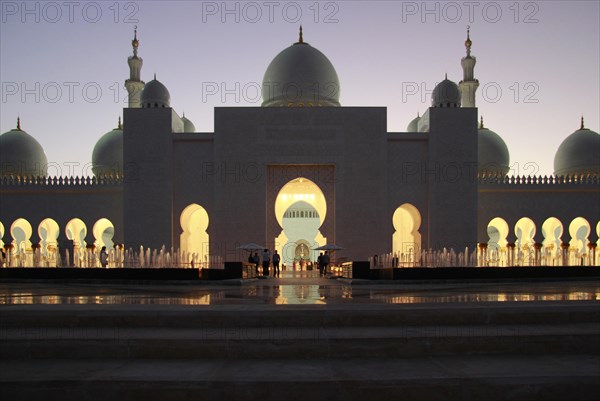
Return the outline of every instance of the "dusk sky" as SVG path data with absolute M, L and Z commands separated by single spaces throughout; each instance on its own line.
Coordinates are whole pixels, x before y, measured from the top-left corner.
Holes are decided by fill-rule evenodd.
M 0 78 L 2 85 L 0 132 L 5 132 L 15 127 L 17 116 L 21 116 L 22 128 L 41 142 L 50 163 L 60 167 L 62 174 L 84 174 L 97 139 L 115 127 L 127 100 L 123 82 L 129 76 L 128 64 L 134 27 L 138 25 L 139 54 L 143 59 L 142 79 L 148 82 L 154 75 L 170 89 L 173 109 L 191 119 L 199 132 L 213 132 L 213 108 L 235 106 L 259 107 L 262 101 L 256 93 L 268 65 L 280 51 L 297 41 L 299 24 L 304 25 L 304 40 L 323 52 L 335 66 L 340 80 L 342 106 L 387 106 L 388 131 L 403 132 L 410 120 L 430 106 L 432 88 L 448 74 L 448 78 L 458 83 L 462 78 L 460 60 L 465 54 L 466 27 L 471 26 L 472 54 L 478 59 L 474 76 L 480 80 L 476 103 L 487 127 L 502 136 L 510 151 L 513 174 L 552 174 L 554 154 L 562 141 L 578 128 L 583 114 L 586 127 L 599 132 L 600 2 L 592 1 L 456 2 L 349 1 L 249 2 L 151 1 L 129 2 L 2 2 L 0 33 Z

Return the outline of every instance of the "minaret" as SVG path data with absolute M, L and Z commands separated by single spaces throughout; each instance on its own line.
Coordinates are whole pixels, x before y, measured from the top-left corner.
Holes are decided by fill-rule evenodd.
M 140 94 L 146 84 L 140 79 L 143 62 L 143 58 L 138 57 L 137 52 L 139 46 L 139 42 L 137 38 L 137 25 L 134 31 L 134 39 L 132 40 L 133 54 L 132 56 L 128 57 L 128 64 L 130 68 L 130 79 L 125 80 L 125 86 L 128 92 L 128 108 L 140 108 Z
M 459 82 L 459 87 L 461 94 L 461 107 L 476 107 L 476 102 L 475 95 L 479 84 L 478 80 L 474 78 L 474 69 L 476 62 L 476 58 L 471 56 L 471 50 L 472 42 L 470 39 L 470 27 L 467 27 L 467 39 L 465 42 L 466 52 L 466 56 L 461 59 L 461 63 L 463 70 L 463 80 Z

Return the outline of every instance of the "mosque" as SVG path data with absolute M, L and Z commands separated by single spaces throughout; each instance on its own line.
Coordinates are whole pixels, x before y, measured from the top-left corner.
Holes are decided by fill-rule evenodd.
M 156 77 L 147 83 L 142 80 L 137 31 L 132 42 L 133 54 L 127 58 L 131 76 L 125 82 L 130 101 L 117 127 L 100 137 L 93 150 L 93 177 L 49 177 L 46 155 L 34 136 L 24 131 L 18 118 L 16 128 L 0 136 L 0 246 L 15 254 L 38 253 L 48 260 L 62 248 L 97 250 L 103 247 L 178 249 L 186 258 L 208 264 L 212 256 L 224 261 L 238 261 L 246 256 L 237 247 L 253 241 L 279 251 L 285 264 L 300 259 L 316 259 L 316 247 L 328 244 L 342 245 L 346 260 L 366 260 L 370 255 L 392 253 L 416 264 L 423 249 L 487 249 L 492 264 L 508 249 L 523 254 L 544 250 L 548 256 L 566 250 L 581 258 L 594 254 L 600 232 L 600 135 L 584 126 L 583 117 L 579 128 L 565 138 L 554 156 L 554 176 L 509 176 L 510 153 L 500 135 L 485 127 L 476 107 L 476 94 L 479 84 L 475 76 L 476 58 L 470 53 L 473 44 L 467 31 L 466 54 L 461 60 L 463 79 L 457 84 L 446 77 L 434 88 L 430 109 L 410 122 L 405 132 L 388 132 L 386 107 L 344 107 L 339 103 L 340 85 L 334 65 L 321 51 L 304 41 L 301 27 L 298 41 L 277 54 L 265 71 L 262 87 L 263 107 L 219 107 L 214 110 L 214 133 L 197 133 L 193 123 L 170 107 L 170 92 Z

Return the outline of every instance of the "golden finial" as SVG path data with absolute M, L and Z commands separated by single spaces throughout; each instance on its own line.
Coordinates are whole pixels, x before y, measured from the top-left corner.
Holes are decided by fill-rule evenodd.
M 139 45 L 139 42 L 137 38 L 137 24 L 134 28 L 134 38 L 132 42 L 132 45 L 134 49 L 137 49 Z
M 467 26 L 467 38 L 465 42 L 467 57 L 470 57 L 471 51 L 472 42 L 470 38 L 470 26 Z
M 471 48 L 472 42 L 470 38 L 470 26 L 467 26 L 467 38 L 465 42 L 465 46 L 469 49 Z
M 20 119 L 20 118 L 18 115 L 17 122 L 17 130 L 21 130 Z
M 584 124 L 584 118 L 582 114 L 581 119 L 581 125 L 580 129 L 582 130 L 585 129 Z
M 303 38 L 303 30 L 302 25 L 300 25 L 299 32 L 299 42 L 297 43 L 304 43 Z
M 481 116 L 480 119 L 480 124 L 479 129 L 484 129 L 483 116 Z
M 117 129 L 122 130 L 122 126 L 121 117 L 120 115 L 118 118 L 118 125 Z

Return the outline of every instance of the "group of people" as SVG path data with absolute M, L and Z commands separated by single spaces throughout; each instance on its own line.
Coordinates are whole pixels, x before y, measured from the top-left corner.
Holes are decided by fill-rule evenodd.
M 253 256 L 251 252 L 248 259 L 249 263 L 255 264 L 256 276 L 259 276 L 259 267 L 262 259 L 262 276 L 266 277 L 269 276 L 269 268 L 272 262 L 273 268 L 273 277 L 280 277 L 280 263 L 281 259 L 279 254 L 277 250 L 275 250 L 273 256 L 268 249 L 264 249 L 262 253 L 262 258 L 258 256 L 258 252 L 255 252 Z
M 317 263 L 319 268 L 320 276 L 325 276 L 330 262 L 330 257 L 327 250 L 324 254 L 321 252 L 317 259 Z
M 255 265 L 256 276 L 260 276 L 259 266 L 262 266 L 262 276 L 265 277 L 269 276 L 270 266 L 273 265 L 272 273 L 273 277 L 280 277 L 280 264 L 281 258 L 277 250 L 275 250 L 273 256 L 268 249 L 264 249 L 260 257 L 257 251 L 254 254 L 250 253 L 248 259 L 248 263 L 251 263 Z M 330 263 L 330 255 L 326 250 L 325 253 L 321 252 L 317 259 L 317 262 L 320 274 L 323 278 L 327 274 L 327 270 Z

